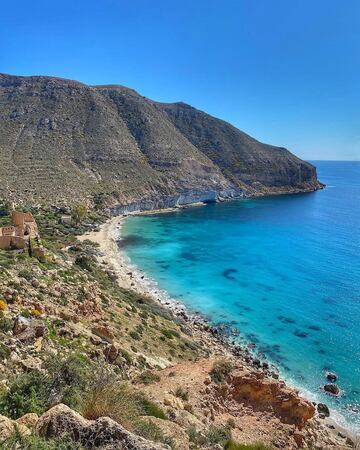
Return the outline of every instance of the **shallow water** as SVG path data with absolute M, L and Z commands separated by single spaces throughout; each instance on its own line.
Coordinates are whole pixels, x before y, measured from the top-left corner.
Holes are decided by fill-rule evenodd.
M 133 263 L 149 276 L 156 280 L 159 286 L 194 311 L 199 311 L 215 323 L 223 323 L 239 329 L 243 339 L 256 344 L 256 350 L 277 365 L 285 378 L 310 391 L 317 399 L 326 402 L 345 423 L 352 428 L 360 429 L 360 413 L 350 411 L 360 405 L 360 162 L 317 162 L 319 179 L 327 184 L 327 189 L 315 193 L 237 201 L 191 208 L 172 213 L 131 217 L 125 221 L 122 229 L 123 247 Z M 326 382 L 325 371 L 336 371 L 343 394 L 339 399 L 331 398 L 319 389 Z

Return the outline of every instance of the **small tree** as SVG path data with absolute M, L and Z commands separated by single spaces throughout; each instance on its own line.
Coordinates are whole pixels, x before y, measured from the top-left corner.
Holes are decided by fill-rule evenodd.
M 72 217 L 76 225 L 80 224 L 86 216 L 87 214 L 87 209 L 85 205 L 83 204 L 78 204 L 72 208 Z

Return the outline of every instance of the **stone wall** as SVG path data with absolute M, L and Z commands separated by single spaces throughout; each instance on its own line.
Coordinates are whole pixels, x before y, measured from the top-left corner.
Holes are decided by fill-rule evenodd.
M 26 247 L 26 241 L 24 238 L 17 236 L 0 236 L 0 249 L 4 250 L 21 249 L 25 249 Z

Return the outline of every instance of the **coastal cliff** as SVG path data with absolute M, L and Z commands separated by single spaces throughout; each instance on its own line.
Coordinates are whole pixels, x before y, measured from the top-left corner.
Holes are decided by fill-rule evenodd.
M 285 149 L 261 143 L 227 123 L 182 103 L 166 104 L 155 102 L 142 96 L 133 90 L 122 86 L 89 86 L 76 81 L 44 76 L 23 77 L 0 74 L 0 197 L 30 204 L 65 204 L 76 201 L 85 201 L 110 205 L 133 205 L 139 203 L 172 206 L 200 201 L 215 201 L 227 198 L 311 191 L 322 187 L 317 178 L 315 166 L 301 160 Z

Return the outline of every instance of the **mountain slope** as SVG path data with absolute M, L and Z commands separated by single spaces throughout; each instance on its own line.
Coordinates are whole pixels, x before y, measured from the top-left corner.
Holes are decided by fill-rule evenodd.
M 183 104 L 160 104 L 147 99 L 130 89 L 119 86 L 88 86 L 75 81 L 49 77 L 22 77 L 0 74 L 0 197 L 23 201 L 44 203 L 77 201 L 102 195 L 114 204 L 127 204 L 146 199 L 173 203 L 215 199 L 219 197 L 310 190 L 320 187 L 316 177 L 316 168 L 300 160 L 286 150 L 262 144 L 222 121 Z
M 247 186 L 250 191 L 256 192 L 265 192 L 269 189 L 279 189 L 290 190 L 297 187 L 301 189 L 312 188 L 317 183 L 316 172 L 312 165 L 298 158 L 286 149 L 261 143 L 228 123 L 207 114 L 183 103 L 165 104 L 157 103 L 158 108 L 166 113 L 169 118 L 173 123 L 189 140 L 195 146 L 211 159 L 222 171 L 225 176 L 241 187 Z

